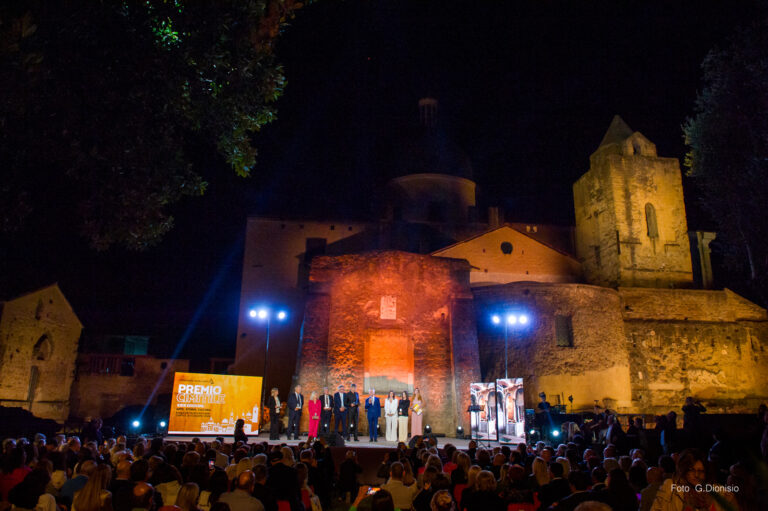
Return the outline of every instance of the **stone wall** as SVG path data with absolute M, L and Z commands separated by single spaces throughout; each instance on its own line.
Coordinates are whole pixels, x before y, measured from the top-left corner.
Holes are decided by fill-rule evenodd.
M 78 369 L 71 393 L 71 416 L 77 418 L 96 417 L 109 418 L 125 407 L 135 405 L 156 405 L 158 395 L 171 393 L 175 371 L 189 372 L 189 360 L 160 359 L 149 356 L 102 354 L 81 354 L 78 358 Z M 159 381 L 159 385 L 152 400 L 147 402 Z M 126 371 L 127 367 L 132 367 L 132 371 Z
M 378 395 L 383 397 L 390 388 L 404 389 L 420 388 L 426 403 L 425 422 L 436 432 L 452 433 L 456 428 L 457 387 L 479 376 L 472 316 L 464 317 L 471 310 L 460 300 L 471 300 L 468 283 L 468 266 L 466 262 L 393 251 L 334 257 L 317 257 L 312 264 L 310 280 L 314 288 L 307 305 L 302 332 L 301 356 L 299 363 L 299 381 L 303 383 L 305 395 L 326 385 L 333 391 L 340 384 L 356 383 L 361 394 L 367 394 L 364 381 L 379 382 Z M 367 431 L 365 416 L 361 414 L 359 430 Z M 304 413 L 302 429 L 306 428 L 307 418 Z M 381 388 L 381 382 L 387 382 L 388 388 Z M 461 354 L 455 358 L 456 346 Z
M 53 285 L 0 304 L 2 315 L 0 319 L 0 406 L 24 407 L 38 417 L 63 421 L 69 416 L 69 396 L 74 374 L 75 362 L 82 325 L 58 286 Z
M 712 412 L 749 413 L 768 397 L 768 355 L 764 349 L 768 340 L 768 325 L 765 310 L 729 291 L 701 291 L 633 289 L 620 288 L 619 292 L 622 302 L 632 378 L 632 398 L 635 407 L 647 413 L 660 413 L 679 408 L 687 396 L 693 396 L 701 400 Z
M 525 327 L 508 329 L 508 374 L 510 378 L 524 377 L 526 408 L 534 408 L 538 401 L 538 393 L 544 391 L 553 405 L 559 401 L 570 406 L 566 399 L 572 394 L 574 410 L 592 410 L 595 400 L 610 404 L 612 408 L 622 410 L 631 408 L 629 357 L 626 346 L 619 296 L 615 290 L 582 284 L 547 284 L 527 282 L 474 290 L 483 381 L 493 381 L 504 376 L 504 325 L 494 325 L 490 320 L 492 314 L 525 313 L 530 319 Z M 557 346 L 557 316 L 568 318 L 572 326 L 573 347 Z

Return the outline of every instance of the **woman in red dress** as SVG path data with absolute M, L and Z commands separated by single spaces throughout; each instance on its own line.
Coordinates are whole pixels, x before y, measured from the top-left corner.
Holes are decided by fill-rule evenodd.
M 308 433 L 308 441 L 311 441 L 317 438 L 321 411 L 321 404 L 314 390 L 310 395 L 310 399 L 308 403 L 309 420 Z

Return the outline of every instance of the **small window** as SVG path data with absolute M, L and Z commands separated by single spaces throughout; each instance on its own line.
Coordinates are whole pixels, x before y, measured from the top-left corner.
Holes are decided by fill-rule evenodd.
M 556 342 L 558 347 L 574 347 L 573 336 L 572 316 L 557 315 L 555 316 Z
M 655 209 L 653 205 L 648 202 L 645 206 L 645 210 L 647 229 L 647 235 L 651 238 L 659 238 L 656 213 Z
M 33 351 L 33 360 L 44 361 L 49 360 L 52 354 L 53 347 L 49 337 L 46 333 L 45 335 L 41 336 L 34 346 Z
M 512 253 L 513 251 L 513 246 L 511 242 L 506 241 L 501 243 L 500 248 L 503 254 L 508 255 Z

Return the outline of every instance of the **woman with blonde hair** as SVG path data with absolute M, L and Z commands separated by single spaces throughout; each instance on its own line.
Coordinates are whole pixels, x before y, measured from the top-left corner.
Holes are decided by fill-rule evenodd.
M 539 488 L 550 482 L 549 472 L 546 461 L 540 457 L 536 457 L 533 462 L 532 467 L 531 481 L 534 488 L 538 489 Z
M 556 462 L 561 464 L 563 467 L 563 478 L 567 479 L 570 473 L 571 469 L 570 461 L 565 457 L 557 457 Z
M 112 511 L 112 503 L 111 499 L 112 495 L 107 489 L 111 481 L 112 470 L 107 464 L 99 464 L 88 479 L 84 487 L 75 494 L 71 508 L 71 511 Z
M 455 511 L 456 509 L 453 499 L 450 493 L 446 490 L 438 490 L 432 497 L 430 505 L 431 511 Z
M 460 508 L 465 509 L 471 500 L 473 495 L 477 490 L 477 476 L 483 469 L 478 465 L 472 465 L 467 472 L 467 487 L 462 492 L 459 500 Z
M 198 511 L 198 507 L 197 504 L 200 493 L 199 487 L 196 483 L 188 482 L 183 485 L 179 491 L 175 505 L 181 508 L 182 511 Z
M 318 398 L 318 395 L 316 391 L 312 391 L 309 398 L 308 405 L 309 422 L 308 431 L 308 442 L 311 444 L 316 437 L 317 439 L 321 413 L 321 404 Z

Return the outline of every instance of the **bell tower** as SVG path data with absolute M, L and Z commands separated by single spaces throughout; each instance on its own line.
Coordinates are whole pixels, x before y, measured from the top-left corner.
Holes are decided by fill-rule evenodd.
M 690 250 L 680 168 L 678 159 L 658 157 L 655 145 L 640 133 L 632 130 L 617 114 L 613 119 L 597 150 L 590 156 L 590 169 L 573 185 L 576 227 L 576 251 L 588 283 L 610 287 L 692 287 L 693 281 Z

